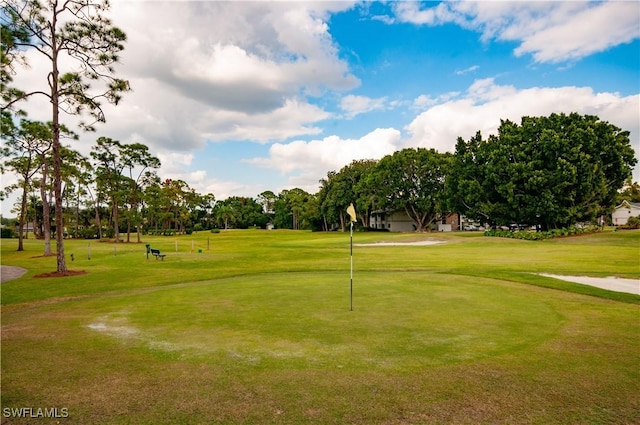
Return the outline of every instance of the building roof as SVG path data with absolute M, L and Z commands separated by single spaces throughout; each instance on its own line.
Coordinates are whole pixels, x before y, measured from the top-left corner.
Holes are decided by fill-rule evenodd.
M 621 205 L 616 206 L 616 209 L 626 208 L 631 209 L 640 209 L 640 203 L 634 202 L 629 202 L 625 200 L 620 204 Z

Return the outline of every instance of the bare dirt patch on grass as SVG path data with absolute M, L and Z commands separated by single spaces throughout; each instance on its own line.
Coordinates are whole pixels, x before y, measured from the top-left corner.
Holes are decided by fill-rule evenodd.
M 36 278 L 40 278 L 61 277 L 69 277 L 74 276 L 85 275 L 88 273 L 84 270 L 68 270 L 65 272 L 49 272 L 40 274 L 33 276 Z

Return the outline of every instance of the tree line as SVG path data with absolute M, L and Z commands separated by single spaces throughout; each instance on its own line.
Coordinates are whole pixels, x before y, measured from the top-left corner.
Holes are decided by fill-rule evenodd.
M 620 199 L 619 189 L 630 182 L 631 170 L 636 161 L 627 132 L 597 118 L 575 114 L 553 114 L 548 117 L 523 117 L 520 124 L 503 120 L 496 134 L 484 139 L 480 132 L 466 141 L 459 137 L 454 153 L 441 153 L 433 149 L 404 149 L 377 160 L 357 160 L 337 171 L 330 171 L 320 182 L 317 194 L 297 188 L 275 192 L 266 191 L 255 197 L 231 197 L 218 201 L 213 193 L 200 194 L 182 180 L 163 179 L 157 173 L 161 165 L 144 143 L 125 144 L 107 137 L 98 137 L 88 159 L 67 147 L 62 148 L 62 194 L 65 237 L 84 238 L 109 238 L 141 241 L 141 234 L 182 234 L 200 230 L 257 227 L 318 230 L 344 230 L 348 220 L 347 207 L 354 202 L 362 228 L 370 227 L 370 217 L 374 211 L 404 211 L 419 232 L 428 228 L 449 212 L 461 213 L 471 219 L 497 226 L 519 223 L 546 229 L 564 228 L 583 222 L 594 222 L 599 217 L 609 213 Z M 10 121 L 4 124 L 8 130 L 3 167 L 21 176 L 19 183 L 9 188 L 22 190 L 18 213 L 20 229 L 28 222 L 35 223 L 35 232 L 46 241 L 50 240 L 50 223 L 53 188 L 49 173 L 51 166 L 51 125 L 23 119 L 17 127 Z M 638 193 L 636 185 L 628 184 L 627 191 Z M 71 138 L 76 136 L 64 127 L 62 133 Z M 20 231 L 18 247 L 22 250 L 22 235 Z

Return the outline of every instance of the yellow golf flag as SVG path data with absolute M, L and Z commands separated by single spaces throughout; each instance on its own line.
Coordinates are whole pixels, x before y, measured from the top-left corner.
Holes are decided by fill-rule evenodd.
M 349 214 L 351 223 L 352 222 L 356 222 L 357 221 L 355 208 L 354 207 L 352 202 L 349 207 L 347 209 L 347 213 Z

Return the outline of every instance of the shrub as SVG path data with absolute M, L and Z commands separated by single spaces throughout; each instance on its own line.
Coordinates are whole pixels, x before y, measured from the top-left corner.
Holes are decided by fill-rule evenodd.
M 624 228 L 631 229 L 640 229 L 640 217 L 630 217 L 627 222 Z
M 0 238 L 14 238 L 16 237 L 16 233 L 14 229 L 12 228 L 7 227 L 3 227 L 0 231 Z
M 78 238 L 91 239 L 97 239 L 98 231 L 97 227 L 95 226 L 90 226 L 90 227 L 79 229 L 78 234 Z
M 596 226 L 591 226 L 589 227 L 581 227 L 583 228 L 574 227 L 558 229 L 553 229 L 548 231 L 538 232 L 533 232 L 524 230 L 518 231 L 514 231 L 495 229 L 485 231 L 484 235 L 492 237 L 502 237 L 526 240 L 542 240 L 551 238 L 564 237 L 585 233 L 593 233 L 600 229 Z

